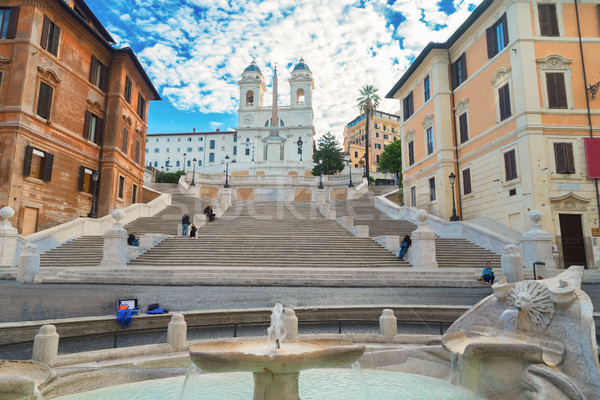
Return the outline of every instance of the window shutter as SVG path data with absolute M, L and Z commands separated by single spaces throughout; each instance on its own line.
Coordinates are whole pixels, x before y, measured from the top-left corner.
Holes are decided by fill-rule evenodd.
M 466 142 L 467 140 L 468 142 L 468 130 L 467 117 L 467 113 L 465 112 L 459 116 L 459 124 L 460 134 L 461 144 Z
M 543 36 L 550 36 L 551 28 L 550 30 L 549 13 L 549 4 L 538 4 L 539 23 L 540 27 L 540 34 Z
M 506 47 L 509 42 L 509 35 L 508 30 L 507 17 L 505 12 L 501 18 L 502 28 L 503 26 L 504 39 L 503 48 Z
M 104 127 L 104 123 L 103 119 L 99 118 L 97 118 L 97 132 L 95 144 L 96 142 L 96 144 L 101 146 L 103 142 Z
M 517 178 L 516 167 L 516 163 L 515 152 L 516 151 L 512 150 L 505 153 L 504 152 L 505 170 L 506 181 L 512 180 L 516 178 Z
M 31 165 L 32 159 L 33 149 L 31 146 L 27 145 L 25 149 L 25 153 L 23 171 L 23 176 L 30 176 L 31 171 Z
M 509 85 L 508 83 L 498 89 L 499 100 L 500 114 L 500 120 L 503 120 L 507 118 L 511 115 L 510 99 L 509 92 Z
M 79 183 L 79 192 L 84 191 L 84 187 L 85 171 L 85 166 L 81 165 L 83 166 L 80 166 Z
M 472 190 L 471 188 L 471 184 L 470 169 L 465 169 L 467 170 L 463 170 L 463 186 L 464 194 L 470 194 Z
M 403 115 L 405 122 L 408 118 L 408 108 L 407 101 L 408 103 L 408 99 L 407 97 L 403 99 Z
M 494 34 L 494 30 L 493 26 L 486 29 L 486 38 L 487 44 L 488 58 L 493 58 L 496 53 L 496 47 L 494 44 L 494 39 L 495 35 Z
M 554 143 L 555 160 L 556 170 L 557 173 L 566 173 L 567 169 L 565 153 L 564 143 Z
M 456 62 L 452 63 L 451 64 L 451 81 L 452 89 L 455 89 L 458 85 L 457 69 Z
M 565 143 L 565 149 L 566 161 L 568 173 L 575 173 L 574 159 L 573 154 L 572 144 L 570 143 Z
M 409 112 L 411 116 L 414 112 L 413 104 L 414 106 L 413 97 L 413 92 L 411 91 L 408 97 L 409 99 Z
M 17 25 L 19 13 L 19 7 L 10 7 L 9 12 L 10 12 L 6 36 L 7 39 L 14 39 L 16 35 Z
M 548 14 L 550 30 L 550 35 L 553 36 L 559 36 L 558 21 L 556 11 L 556 5 L 554 4 L 550 4 L 549 3 L 548 8 L 549 13 Z
M 90 134 L 90 130 L 91 120 L 92 116 L 90 111 L 86 111 L 85 117 L 84 126 L 83 138 L 89 140 Z
M 108 90 L 109 69 L 108 67 L 102 64 L 100 64 L 101 70 L 100 82 L 99 87 L 102 91 L 107 92 Z
M 461 64 L 461 75 L 460 79 L 461 83 L 465 81 L 467 78 L 466 61 L 466 57 L 465 53 L 463 53 L 460 58 Z
M 566 109 L 567 107 L 567 103 L 566 88 L 564 78 L 564 73 L 556 73 L 555 80 L 556 86 L 557 108 Z
M 140 153 L 140 149 L 141 145 L 139 140 L 136 141 L 135 152 L 134 161 L 139 164 Z M 247 150 L 249 150 L 248 148 Z
M 123 130 L 122 144 L 122 148 L 121 148 L 124 153 L 127 154 L 128 136 L 129 132 L 127 128 L 124 127 Z
M 555 73 L 546 73 L 546 81 L 548 100 L 548 107 L 551 108 L 558 108 L 557 105 L 557 98 Z
M 131 103 L 131 96 L 132 82 L 128 75 L 127 77 L 126 75 L 125 90 L 125 100 L 129 103 Z
M 42 31 L 41 36 L 40 44 L 43 49 L 47 49 L 48 35 L 49 33 L 50 21 L 48 17 L 44 16 Z
M 54 29 L 53 31 L 51 47 L 49 50 L 54 56 L 57 56 L 58 52 L 58 48 L 60 35 L 60 29 L 58 26 L 54 25 Z
M 44 169 L 43 173 L 43 177 L 42 179 L 47 182 L 51 181 L 52 172 L 53 166 L 53 158 L 54 158 L 53 154 L 47 153 L 46 151 L 45 156 Z
M 46 86 L 46 93 L 47 91 L 45 110 L 46 108 L 46 119 L 50 119 L 51 108 L 53 92 L 53 88 L 51 86 L 47 85 Z
M 37 114 L 44 118 L 49 119 L 51 102 L 52 96 L 52 87 L 42 82 L 41 81 L 40 85 L 38 97 Z
M 97 82 L 95 82 L 96 76 L 96 71 L 98 67 L 98 61 L 96 57 L 92 55 L 91 63 L 90 68 L 90 72 L 89 81 L 94 84 L 97 84 Z

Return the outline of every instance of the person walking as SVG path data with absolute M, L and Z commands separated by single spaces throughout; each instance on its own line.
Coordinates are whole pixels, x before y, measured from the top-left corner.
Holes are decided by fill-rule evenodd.
M 190 236 L 191 238 L 195 238 L 196 236 L 197 229 L 195 225 L 193 223 L 190 228 Z
M 188 228 L 190 224 L 190 218 L 186 212 L 185 211 L 182 217 L 182 236 L 187 236 L 188 232 Z
M 408 249 L 411 245 L 412 241 L 409 235 L 405 233 L 404 232 L 403 238 L 404 236 L 402 243 L 401 241 L 400 246 L 399 259 L 402 261 Z
M 484 281 L 486 286 L 490 286 L 493 285 L 495 278 L 494 272 L 492 267 L 491 262 L 487 262 L 485 267 L 484 267 L 480 278 L 478 279 Z

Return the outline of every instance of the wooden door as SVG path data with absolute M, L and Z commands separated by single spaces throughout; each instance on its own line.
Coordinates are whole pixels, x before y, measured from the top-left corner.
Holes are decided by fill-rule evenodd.
M 582 216 L 579 214 L 559 214 L 563 259 L 565 269 L 573 265 L 580 265 L 587 266 L 586 256 L 582 224 Z
M 22 235 L 28 235 L 36 232 L 37 230 L 38 212 L 38 208 L 24 207 L 23 225 L 22 230 Z

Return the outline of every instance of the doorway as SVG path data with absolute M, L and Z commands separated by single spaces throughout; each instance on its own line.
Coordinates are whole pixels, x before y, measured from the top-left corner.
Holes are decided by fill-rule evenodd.
M 24 207 L 24 212 L 22 230 L 21 234 L 25 236 L 37 232 L 38 213 L 38 209 L 30 207 Z
M 573 265 L 584 265 L 587 269 L 587 264 L 581 214 L 559 214 L 559 221 L 560 225 L 563 260 L 565 269 Z

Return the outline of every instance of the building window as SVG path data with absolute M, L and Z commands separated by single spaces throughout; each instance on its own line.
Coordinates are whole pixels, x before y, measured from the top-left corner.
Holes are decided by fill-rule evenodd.
M 155 148 L 154 151 L 155 153 L 159 153 L 159 148 Z
M 375 149 L 381 149 L 381 145 L 377 143 L 375 145 Z
M 459 116 L 459 129 L 461 145 L 469 140 L 468 132 L 468 126 L 467 113 L 465 112 Z
M 416 207 L 417 203 L 416 198 L 416 188 L 417 187 L 413 186 L 410 188 L 411 198 L 411 205 L 412 207 Z
M 140 162 L 140 156 L 141 144 L 139 140 L 136 140 L 136 142 L 134 158 L 135 163 L 139 164 Z
M 83 137 L 88 140 L 100 146 L 102 140 L 103 130 L 103 119 L 94 114 L 89 111 L 86 111 Z
M 198 147 L 198 152 L 202 152 L 203 151 L 203 147 Z
M 130 104 L 131 104 L 132 88 L 132 82 L 129 76 L 127 74 L 125 82 L 125 91 L 124 96 L 126 101 Z
M 201 167 L 202 165 L 202 160 L 199 160 L 198 162 L 198 166 Z
M 247 148 L 245 150 L 245 155 L 248 156 L 250 155 L 250 150 L 251 149 Z
M 133 184 L 132 187 L 132 194 L 131 203 L 133 204 L 137 202 L 137 188 L 138 188 L 136 184 Z
M 187 150 L 187 152 L 192 152 L 193 150 L 193 148 L 192 147 L 188 147 Z
M 51 181 L 54 155 L 34 148 L 30 146 L 26 146 L 25 153 L 23 175 L 43 180 L 48 182 Z
M 538 11 L 540 31 L 541 36 L 559 36 L 558 22 L 555 4 L 538 4 Z
M 354 157 L 357 158 L 358 158 L 358 153 L 356 150 L 354 153 Z
M 509 40 L 506 14 L 502 14 L 504 15 L 493 25 L 486 30 L 487 47 L 488 53 L 488 58 L 492 58 L 507 46 Z
M 556 172 L 560 174 L 570 174 L 575 173 L 574 161 L 573 152 L 573 148 L 571 143 L 554 143 L 554 152 L 555 158 Z
M 303 148 L 299 147 L 297 149 L 297 154 L 302 154 L 302 149 Z
M 50 115 L 52 102 L 53 92 L 53 87 L 44 82 L 40 82 L 40 86 L 39 88 L 37 109 L 36 114 L 43 118 L 49 119 Z
M 189 160 L 187 160 L 187 166 L 190 167 L 191 165 L 191 161 Z
M 410 141 L 408 144 L 408 150 L 409 166 L 413 165 L 415 161 L 414 156 L 414 141 Z
M 125 126 L 123 129 L 122 144 L 121 149 L 123 153 L 127 154 L 128 144 L 129 131 Z
M 379 138 L 379 132 L 376 132 L 376 138 Z M 379 127 L 375 126 L 376 129 Z
M 413 95 L 412 91 L 411 91 L 408 96 L 406 96 L 403 100 L 403 104 L 404 120 L 407 120 L 414 113 L 413 106 Z
M 433 153 L 434 149 L 433 138 L 433 131 L 432 127 L 428 127 L 426 131 L 427 149 L 427 153 L 428 155 Z
M 190 138 L 189 136 L 187 139 L 188 142 L 191 142 L 192 140 L 191 136 Z
M 109 72 L 108 67 L 103 64 L 94 56 L 92 56 L 89 81 L 93 84 L 99 88 L 104 92 L 107 92 L 108 84 L 108 76 Z
M 376 163 L 378 164 L 380 161 L 380 155 L 376 155 Z
M 466 169 L 462 171 L 463 183 L 463 191 L 465 195 L 470 194 L 472 191 L 471 186 L 471 182 L 470 169 Z
M 451 72 L 452 88 L 455 89 L 467 79 L 466 56 L 464 52 L 455 62 L 451 64 Z
M 506 181 L 514 180 L 518 177 L 517 172 L 516 159 L 516 155 L 515 150 L 511 150 L 503 154 L 504 155 L 505 173 Z
M 209 153 L 209 162 L 212 162 L 210 163 L 214 162 L 214 157 L 215 159 L 214 153 Z
M 19 7 L 10 7 L 6 8 L 0 8 L 0 39 L 14 39 L 15 37 L 18 17 L 19 11 Z
M 498 89 L 498 96 L 500 115 L 500 119 L 501 121 L 511 116 L 511 104 L 510 97 L 509 84 L 507 83 Z
M 138 102 L 137 113 L 143 120 L 144 118 L 146 105 L 146 101 L 143 97 L 141 93 L 138 93 Z
M 238 138 L 237 133 L 236 134 L 235 132 L 233 141 L 236 142 L 237 142 Z
M 215 149 L 215 140 L 211 140 L 210 143 L 210 144 L 209 148 L 211 149 Z
M 58 53 L 59 42 L 60 34 L 60 28 L 53 23 L 48 17 L 44 16 L 43 25 L 41 35 L 41 39 L 40 43 L 41 47 L 56 57 Z
M 93 190 L 93 181 L 92 177 L 94 171 L 81 165 L 80 170 L 79 191 L 87 193 L 92 194 Z
M 423 85 L 424 89 L 424 102 L 426 102 L 430 99 L 431 95 L 430 81 L 430 77 L 428 76 L 426 77 L 425 77 Z
M 154 167 L 158 167 L 158 163 L 156 160 L 154 163 Z
M 119 176 L 118 191 L 118 195 L 117 193 L 118 198 L 123 198 L 124 186 L 124 182 L 125 180 L 123 176 Z
M 180 167 L 181 162 L 180 161 L 176 161 L 176 167 Z
M 384 140 L 388 140 L 389 138 L 390 137 L 386 134 L 384 134 L 383 137 Z
M 436 199 L 436 195 L 435 178 L 430 178 L 429 181 L 429 187 L 430 197 L 430 201 L 435 201 Z
M 233 149 L 233 154 L 234 156 L 237 155 L 237 146 L 234 146 Z
M 548 97 L 548 107 L 552 109 L 567 109 L 567 99 L 565 82 L 564 73 L 554 73 L 546 72 L 546 86 Z

